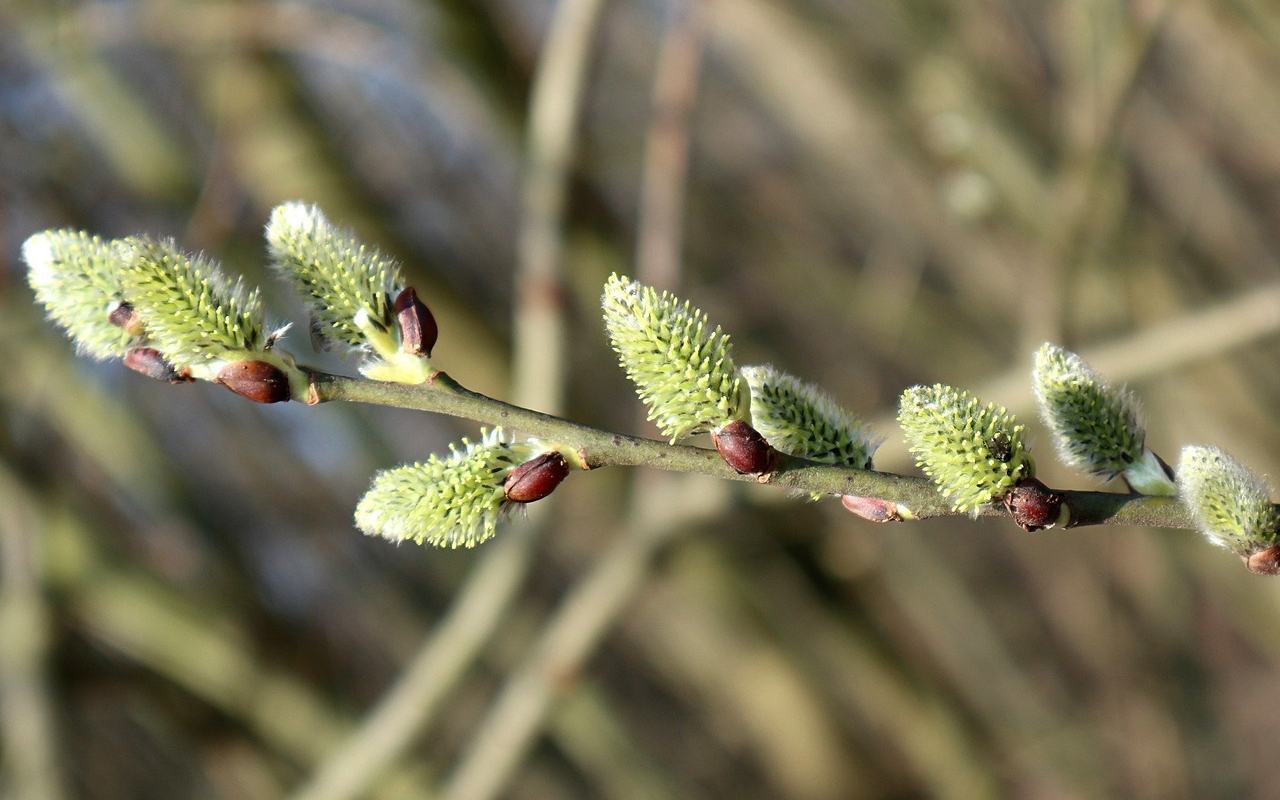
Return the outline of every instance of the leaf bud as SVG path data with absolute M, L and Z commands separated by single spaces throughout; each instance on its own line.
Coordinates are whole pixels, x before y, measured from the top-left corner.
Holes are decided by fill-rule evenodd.
M 1054 492 L 1038 479 L 1032 478 L 1023 478 L 1003 498 L 1004 504 L 1016 523 L 1025 531 L 1034 532 L 1050 528 L 1060 523 L 1064 524 L 1069 518 L 1069 510 L 1064 504 L 1064 496 Z
M 880 498 L 849 495 L 843 495 L 840 500 L 844 508 L 862 519 L 878 523 L 901 521 L 905 518 L 898 504 L 892 501 Z
M 230 390 L 254 402 L 265 403 L 285 402 L 293 398 L 288 376 L 277 367 L 265 361 L 251 360 L 242 360 L 228 363 L 219 370 L 214 382 L 221 384 Z
M 761 434 L 745 422 L 737 419 L 711 433 L 716 448 L 724 461 L 740 474 L 762 475 L 771 471 L 773 451 L 769 444 Z
M 1280 575 L 1280 545 L 1276 545 L 1254 553 L 1246 559 L 1247 568 L 1255 574 L 1264 575 Z
M 401 347 L 404 352 L 414 355 L 424 355 L 429 357 L 438 337 L 438 327 L 433 315 L 427 306 L 420 300 L 412 287 L 407 287 L 400 292 L 395 301 L 393 307 L 401 333 Z
M 568 476 L 569 468 L 565 459 L 558 451 L 545 452 L 514 468 L 507 477 L 503 485 L 504 495 L 508 501 L 516 503 L 529 503 L 545 498 Z
M 144 328 L 141 317 L 133 308 L 129 302 L 119 301 L 112 306 L 108 314 L 108 321 L 113 325 L 122 329 L 131 336 L 141 336 Z
M 132 370 L 155 380 L 174 384 L 188 382 L 193 380 L 185 370 L 180 372 L 156 349 L 144 347 L 136 347 L 128 350 L 125 355 L 123 361 L 124 365 Z

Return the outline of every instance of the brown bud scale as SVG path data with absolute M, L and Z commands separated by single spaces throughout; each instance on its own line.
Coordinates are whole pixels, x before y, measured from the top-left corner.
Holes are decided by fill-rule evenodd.
M 897 508 L 897 504 L 892 501 L 879 498 L 846 495 L 842 495 L 841 502 L 843 507 L 857 516 L 869 521 L 879 523 L 901 521 L 901 517 Z
M 123 329 L 132 336 L 137 336 L 142 333 L 143 325 L 140 315 L 136 312 L 130 303 L 121 301 L 112 308 L 108 315 L 108 321 L 113 325 Z
M 288 401 L 293 397 L 288 378 L 278 367 L 263 361 L 246 360 L 229 363 L 220 370 L 214 381 L 241 396 L 258 403 L 271 403 Z
M 180 383 L 193 381 L 187 372 L 177 372 L 160 352 L 152 348 L 139 347 L 128 350 L 123 360 L 124 365 L 132 370 L 155 380 L 170 383 Z
M 744 421 L 736 420 L 711 433 L 715 446 L 724 461 L 739 474 L 762 475 L 772 470 L 773 453 L 772 449 L 762 435 Z
M 1280 575 L 1280 545 L 1275 545 L 1254 553 L 1245 559 L 1247 567 L 1251 572 L 1261 575 Z
M 1017 483 L 1004 498 L 1005 507 L 1013 517 L 1013 521 L 1029 533 L 1052 527 L 1058 521 L 1064 499 L 1062 495 L 1051 491 L 1045 484 L 1034 478 L 1025 478 Z
M 508 501 L 522 503 L 530 503 L 548 496 L 564 479 L 568 475 L 569 469 L 566 459 L 558 452 L 550 451 L 541 454 L 511 471 L 504 483 L 504 493 Z
M 393 307 L 401 333 L 402 351 L 415 355 L 425 355 L 429 357 L 438 337 L 438 328 L 435 319 L 427 306 L 418 299 L 416 292 L 412 287 L 407 287 L 397 296 Z

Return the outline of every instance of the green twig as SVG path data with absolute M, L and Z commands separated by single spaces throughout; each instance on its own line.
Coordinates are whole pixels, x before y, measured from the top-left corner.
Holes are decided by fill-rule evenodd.
M 742 481 L 758 480 L 735 472 L 711 449 L 679 445 L 607 431 L 513 405 L 467 390 L 441 371 L 425 384 L 415 385 L 384 383 L 320 373 L 311 373 L 313 402 L 347 401 L 441 413 L 515 430 L 574 448 L 589 468 L 612 466 L 643 466 Z M 762 482 L 797 490 L 830 495 L 854 495 L 884 499 L 908 508 L 917 519 L 960 516 L 925 478 L 819 464 L 778 454 L 775 469 Z M 1102 524 L 1187 529 L 1194 527 L 1186 510 L 1176 499 L 1090 491 L 1061 491 L 1071 512 L 1071 527 Z M 988 505 L 979 510 L 979 516 L 1007 516 L 1003 508 Z

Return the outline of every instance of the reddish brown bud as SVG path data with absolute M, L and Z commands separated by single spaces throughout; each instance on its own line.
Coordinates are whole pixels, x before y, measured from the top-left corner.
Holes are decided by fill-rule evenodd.
M 1254 553 L 1245 559 L 1247 567 L 1252 573 L 1263 575 L 1280 575 L 1280 545 L 1276 545 Z
M 898 511 L 897 504 L 891 501 L 879 498 L 844 495 L 841 499 L 842 506 L 852 513 L 866 520 L 878 523 L 900 521 L 902 518 Z
M 180 373 L 169 363 L 159 351 L 151 348 L 140 347 L 128 350 L 123 360 L 124 365 L 130 369 L 158 381 L 173 383 L 191 382 L 191 378 L 185 371 Z
M 418 299 L 416 292 L 412 287 L 408 287 L 400 292 L 393 305 L 401 333 L 403 351 L 415 355 L 425 355 L 429 357 L 438 337 L 438 328 L 433 316 L 427 306 Z
M 108 315 L 108 320 L 111 324 L 121 328 L 133 336 L 141 334 L 143 327 L 141 317 L 128 302 L 121 301 L 112 308 Z
M 1058 522 L 1064 499 L 1062 495 L 1052 492 L 1045 484 L 1034 478 L 1025 478 L 1016 484 L 1004 498 L 1004 503 L 1015 523 L 1028 532 L 1034 532 L 1051 527 Z
M 551 451 L 543 453 L 512 470 L 504 483 L 504 494 L 510 502 L 527 503 L 539 500 L 550 494 L 568 474 L 569 470 L 567 462 L 559 452 Z
M 219 383 L 235 393 L 255 402 L 262 403 L 284 402 L 291 399 L 292 393 L 288 378 L 279 368 L 267 362 L 246 360 L 229 363 L 220 370 L 214 382 Z
M 772 449 L 762 435 L 749 425 L 741 420 L 736 420 L 711 434 L 717 450 L 725 462 L 740 474 L 763 475 L 772 469 Z

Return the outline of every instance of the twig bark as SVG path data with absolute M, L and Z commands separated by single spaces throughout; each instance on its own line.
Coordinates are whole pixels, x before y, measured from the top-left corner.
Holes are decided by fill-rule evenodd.
M 703 474 L 723 479 L 754 482 L 755 478 L 736 473 L 711 449 L 679 445 L 607 431 L 516 406 L 466 389 L 440 371 L 429 382 L 418 385 L 391 384 L 320 373 L 312 373 L 312 401 L 349 401 L 441 413 L 515 430 L 574 448 L 589 468 L 612 466 L 645 466 L 671 471 Z M 807 492 L 880 498 L 908 508 L 917 519 L 960 516 L 926 478 L 820 464 L 779 454 L 774 471 L 759 482 Z M 1103 524 L 1186 529 L 1193 527 L 1187 510 L 1175 499 L 1090 491 L 1061 491 L 1071 512 L 1071 527 Z M 1003 508 L 983 507 L 978 516 L 1007 516 Z

